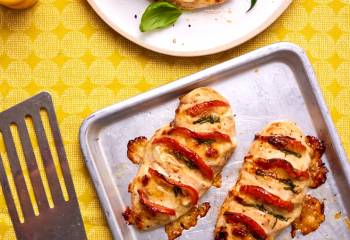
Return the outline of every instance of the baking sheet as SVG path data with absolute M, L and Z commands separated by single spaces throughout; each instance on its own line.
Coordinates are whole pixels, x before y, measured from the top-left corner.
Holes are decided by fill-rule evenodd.
M 320 92 L 311 66 L 304 52 L 298 46 L 288 43 L 279 43 L 268 46 L 218 65 L 102 110 L 92 115 L 84 121 L 80 133 L 81 148 L 111 229 L 115 239 L 128 240 L 154 240 L 167 239 L 163 227 L 143 233 L 126 224 L 120 213 L 130 204 L 130 195 L 127 191 L 127 186 L 136 173 L 138 166 L 131 163 L 126 156 L 128 141 L 138 136 L 151 137 L 156 129 L 173 120 L 179 97 L 194 88 L 201 86 L 213 87 L 228 99 L 235 115 L 238 145 L 236 151 L 223 170 L 222 188 L 218 189 L 213 187 L 201 198 L 201 202 L 210 201 L 211 208 L 206 217 L 200 220 L 196 227 L 186 231 L 179 239 L 183 240 L 198 239 L 213 239 L 213 231 L 218 211 L 228 191 L 234 184 L 244 156 L 255 134 L 271 121 L 280 120 L 293 120 L 303 129 L 305 134 L 317 136 L 325 141 L 327 149 L 324 159 L 329 170 L 327 182 L 317 189 L 309 192 L 314 196 L 325 201 L 325 210 L 326 220 L 317 231 L 306 236 L 299 235 L 294 239 L 335 239 L 350 239 L 350 230 L 344 222 L 350 212 L 350 168 L 344 151 Z M 290 239 L 290 229 L 286 229 L 277 239 Z M 341 211 L 341 217 L 336 219 L 335 214 Z

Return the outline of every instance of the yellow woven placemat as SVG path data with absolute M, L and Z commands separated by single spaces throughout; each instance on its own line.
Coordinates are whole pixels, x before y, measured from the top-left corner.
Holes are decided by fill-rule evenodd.
M 31 9 L 20 11 L 13 11 L 0 6 L 0 111 L 40 91 L 49 91 L 53 96 L 74 182 L 80 205 L 82 214 L 89 239 L 111 239 L 110 233 L 80 152 L 78 141 L 78 129 L 83 119 L 91 113 L 102 108 L 199 70 L 271 43 L 282 41 L 290 41 L 301 45 L 307 52 L 314 66 L 327 103 L 348 154 L 350 153 L 350 0 L 295 0 L 285 14 L 266 31 L 247 43 L 230 51 L 206 57 L 190 58 L 179 58 L 160 55 L 141 48 L 126 40 L 106 26 L 92 10 L 84 0 L 39 0 L 38 4 Z M 0 198 L 0 239 L 15 239 L 14 233 L 3 196 L 1 191 Z

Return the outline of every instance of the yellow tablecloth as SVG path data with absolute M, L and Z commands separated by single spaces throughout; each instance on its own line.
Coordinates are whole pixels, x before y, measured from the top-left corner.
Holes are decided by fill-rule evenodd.
M 13 11 L 0 6 L 0 111 L 40 91 L 50 91 L 53 96 L 64 141 L 84 222 L 89 239 L 111 239 L 111 235 L 79 149 L 78 138 L 78 129 L 83 119 L 91 113 L 97 110 L 199 70 L 268 44 L 280 41 L 288 41 L 296 43 L 305 48 L 314 66 L 327 103 L 348 154 L 350 153 L 350 0 L 296 0 L 278 21 L 257 37 L 241 46 L 226 52 L 206 57 L 190 58 L 169 57 L 145 50 L 126 40 L 109 28 L 97 16 L 84 0 L 39 0 L 38 4 L 31 9 L 20 11 Z M 15 239 L 14 233 L 3 196 L 1 191 L 0 196 L 0 239 Z

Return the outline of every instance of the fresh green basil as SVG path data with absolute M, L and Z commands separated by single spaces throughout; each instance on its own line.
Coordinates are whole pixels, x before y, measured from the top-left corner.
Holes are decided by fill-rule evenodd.
M 285 218 L 283 215 L 275 213 L 266 209 L 263 204 L 250 204 L 243 201 L 241 202 L 239 202 L 243 205 L 248 207 L 252 207 L 257 209 L 261 211 L 269 214 L 273 216 L 277 219 L 284 221 L 288 221 L 288 218 Z
M 256 175 L 261 176 L 267 176 L 273 178 L 286 185 L 284 188 L 285 190 L 289 190 L 293 192 L 293 193 L 297 193 L 296 189 L 295 191 L 296 186 L 297 188 L 298 186 L 294 184 L 294 182 L 290 179 L 283 179 L 275 177 L 271 175 L 267 174 L 262 170 L 260 169 L 258 169 L 255 171 Z
M 288 186 L 284 187 L 285 190 L 289 190 L 293 192 L 293 193 L 297 193 L 298 192 L 294 189 L 297 187 L 298 187 L 298 186 L 294 184 L 294 182 L 290 179 L 280 179 L 278 180 L 286 185 Z
M 182 11 L 174 5 L 168 2 L 162 1 L 158 2 L 155 2 L 150 4 L 146 9 L 142 16 L 140 26 L 140 31 L 142 32 L 146 32 L 167 27 L 176 22 L 179 17 L 182 13 Z
M 193 124 L 200 124 L 209 123 L 213 124 L 219 122 L 220 122 L 220 118 L 217 116 L 216 116 L 208 115 L 210 116 L 206 116 L 202 117 L 199 119 L 193 122 Z
M 251 4 L 249 9 L 246 11 L 248 12 L 252 9 L 253 9 L 257 2 L 257 0 L 251 0 Z
M 178 195 L 183 196 L 183 193 L 181 188 L 177 186 L 175 186 L 174 185 L 173 190 L 175 197 L 176 197 L 180 196 Z
M 186 157 L 180 153 L 174 150 L 173 150 L 169 152 L 171 153 L 169 154 L 171 154 L 176 157 L 175 158 L 184 162 L 188 168 L 193 169 L 197 169 L 197 166 L 190 160 Z
M 199 143 L 197 144 L 205 144 L 209 145 L 215 142 L 215 140 L 213 139 L 197 139 L 195 140 Z
M 285 156 L 289 155 L 293 155 L 297 157 L 297 158 L 301 158 L 302 156 L 300 153 L 285 149 L 281 149 L 283 150 L 279 150 L 282 151 L 285 155 Z

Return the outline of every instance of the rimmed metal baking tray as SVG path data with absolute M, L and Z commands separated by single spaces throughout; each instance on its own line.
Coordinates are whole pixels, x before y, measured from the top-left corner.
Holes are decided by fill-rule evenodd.
M 200 220 L 197 226 L 185 232 L 179 239 L 213 239 L 213 232 L 218 210 L 228 191 L 235 182 L 243 158 L 255 134 L 271 121 L 278 120 L 293 120 L 309 135 L 315 135 L 324 140 L 327 148 L 324 160 L 329 170 L 327 183 L 309 193 L 325 201 L 326 220 L 317 231 L 307 236 L 299 236 L 295 239 L 334 239 L 350 239 L 350 232 L 343 219 L 350 213 L 350 167 L 345 153 L 324 101 L 309 60 L 302 49 L 290 43 L 279 43 L 265 47 L 194 74 L 94 113 L 83 122 L 80 131 L 81 148 L 109 224 L 115 239 L 127 240 L 136 239 L 141 240 L 145 239 L 154 240 L 167 239 L 163 228 L 141 232 L 124 222 L 121 213 L 130 203 L 130 196 L 126 189 L 139 167 L 127 160 L 127 141 L 141 135 L 151 137 L 155 130 L 172 120 L 178 103 L 178 97 L 197 87 L 204 86 L 213 87 L 227 98 L 231 105 L 235 114 L 237 131 L 238 147 L 222 172 L 223 179 L 221 188 L 211 188 L 200 201 L 210 201 L 211 208 L 206 217 Z M 277 239 L 290 239 L 289 228 L 280 235 Z M 339 210 L 343 215 L 337 220 L 335 215 Z

